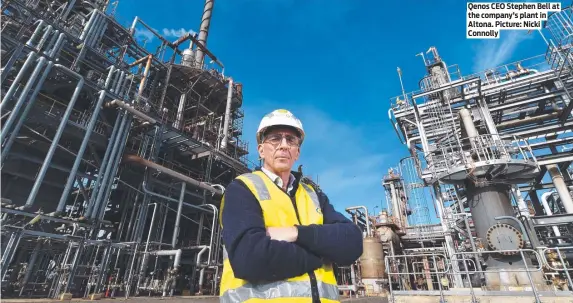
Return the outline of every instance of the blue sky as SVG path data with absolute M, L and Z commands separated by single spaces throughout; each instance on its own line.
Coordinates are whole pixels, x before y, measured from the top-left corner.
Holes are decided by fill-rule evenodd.
M 288 108 L 303 121 L 307 136 L 300 161 L 308 175 L 316 176 L 337 209 L 343 212 L 345 207 L 365 204 L 371 211 L 385 199 L 381 179 L 390 167 L 396 166 L 399 160 L 408 155 L 406 147 L 400 143 L 388 119 L 389 99 L 402 93 L 396 70 L 398 66 L 402 69 L 406 91 L 418 90 L 418 82 L 425 72 L 421 58 L 414 56 L 434 45 L 448 65 L 458 64 L 463 74 L 470 74 L 486 68 L 545 53 L 545 44 L 538 33 L 530 34 L 519 31 L 503 31 L 499 40 L 467 40 L 465 30 L 466 1 L 443 0 L 439 1 L 317 0 L 216 0 L 208 40 L 208 48 L 218 56 L 227 68 L 225 73 L 244 85 L 244 139 L 250 142 L 251 158 L 255 162 L 257 158 L 254 135 L 260 119 L 266 113 L 278 108 Z M 185 1 L 166 0 L 160 5 L 151 0 L 121 0 L 115 14 L 123 25 L 130 26 L 135 15 L 173 41 L 184 31 L 198 31 L 204 4 L 203 0 Z M 139 38 L 145 37 L 145 31 L 140 31 Z M 433 207 L 429 213 L 435 217 Z

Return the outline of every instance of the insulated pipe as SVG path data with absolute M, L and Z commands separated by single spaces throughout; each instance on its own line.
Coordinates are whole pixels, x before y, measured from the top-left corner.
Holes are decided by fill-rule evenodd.
M 22 91 L 20 92 L 20 96 L 16 103 L 12 109 L 9 117 L 5 124 L 4 124 L 0 133 L 0 143 L 4 141 L 9 132 L 9 131 L 12 126 L 20 116 L 19 112 L 21 108 L 24 104 L 28 96 L 28 94 L 46 61 L 45 57 L 40 57 L 36 66 L 33 72 Z M 0 105 L 0 110 L 5 110 L 5 108 L 2 108 L 9 100 L 11 96 L 14 92 L 9 90 L 7 94 Z M 16 86 L 16 80 L 11 88 Z M 8 152 L 4 150 L 2 150 L 3 154 Z M 29 57 L 30 58 L 35 57 L 35 54 Z
M 203 14 L 202 19 L 199 30 L 198 41 L 202 46 L 207 47 L 207 42 L 208 34 L 211 18 L 213 7 L 214 0 L 206 0 L 205 2 Z M 202 69 L 202 66 L 204 58 L 204 54 L 203 50 L 198 46 L 196 50 L 195 62 L 197 67 Z
M 546 192 L 542 194 L 541 199 L 542 205 L 544 209 L 547 216 L 552 216 L 553 214 L 550 207 L 548 202 L 548 198 L 554 193 L 552 192 Z M 558 227 L 556 226 L 552 226 L 553 231 L 556 237 L 561 237 L 561 234 Z M 563 242 L 562 239 L 558 239 L 558 242 L 561 243 Z
M 131 117 L 125 115 L 121 123 L 119 132 L 109 159 L 110 159 L 105 171 L 101 187 L 95 200 L 96 202 L 94 210 L 92 213 L 92 219 L 98 218 L 103 219 L 105 212 L 105 204 L 113 184 L 111 184 L 118 166 L 121 160 L 122 146 L 129 134 L 129 129 L 131 122 Z
M 130 105 L 120 100 L 117 100 L 117 99 L 107 103 L 107 106 L 117 106 L 125 110 L 138 117 L 151 123 L 152 124 L 156 124 L 157 122 L 156 120 L 141 112 L 137 110 Z
M 178 205 L 176 218 L 174 230 L 172 240 L 172 247 L 175 247 L 177 243 L 179 234 L 181 217 L 182 212 L 183 202 L 185 195 L 186 183 L 182 181 L 181 191 Z
M 10 57 L 10 58 L 6 63 L 0 70 L 0 83 L 4 83 L 5 80 L 8 74 L 10 73 L 15 62 L 19 59 L 22 52 L 24 48 L 24 45 L 20 43 L 16 48 Z
M 546 166 L 549 173 L 555 186 L 555 188 L 560 198 L 562 206 L 565 208 L 566 213 L 571 214 L 573 213 L 573 200 L 566 185 L 557 165 L 555 164 L 551 164 Z
M 397 195 L 395 186 L 393 182 L 390 182 L 391 194 L 392 203 L 393 209 L 392 215 L 397 219 L 401 227 L 405 227 L 405 222 L 402 222 L 402 217 L 399 205 L 398 199 L 398 195 Z
M 119 78 L 117 82 L 113 88 L 113 93 L 117 94 L 119 97 L 120 88 L 124 78 L 126 75 L 127 74 L 123 71 L 120 72 Z M 121 96 L 120 97 L 121 99 Z
M 517 202 L 518 208 L 520 215 L 525 216 L 523 217 L 529 218 L 530 216 L 529 209 L 522 196 L 521 197 L 521 192 L 518 187 L 514 185 L 511 189 Z
M 94 18 L 95 18 L 93 22 L 87 30 L 86 34 L 83 38 L 83 44 L 82 51 L 78 57 L 78 59 L 84 58 L 83 57 L 85 53 L 84 47 L 85 48 L 86 46 L 90 46 L 90 41 L 92 41 L 93 40 L 94 32 L 96 32 L 101 22 L 101 17 L 98 10 L 94 10 Z
M 150 252 L 151 255 L 162 256 L 175 256 L 173 267 L 175 269 L 177 269 L 179 267 L 182 254 L 182 250 L 180 249 L 176 249 L 178 250 L 162 250 Z
M 105 15 L 100 15 L 100 22 L 99 27 L 95 32 L 93 39 L 90 41 L 91 45 L 90 46 L 94 48 L 98 45 L 97 44 L 101 39 L 108 25 L 107 19 Z
M 32 51 L 28 55 L 26 60 L 16 76 L 10 87 L 6 93 L 0 104 L 0 110 L 2 111 L 6 110 L 5 106 L 14 94 L 18 86 L 18 84 L 22 79 L 27 70 L 34 60 L 36 59 L 37 55 L 36 53 Z M 33 74 L 28 79 L 28 83 L 30 83 L 29 80 L 33 79 Z M 8 73 L 10 71 L 2 71 L 4 76 L 4 72 Z M 2 130 L 6 129 L 5 124 L 2 129 Z M 37 67 L 39 74 L 39 68 Z
M 77 0 L 69 0 L 68 2 L 65 10 L 61 16 L 62 20 L 66 20 L 68 15 L 74 6 L 76 1 Z
M 0 156 L 0 163 L 4 163 L 5 160 L 8 155 L 13 143 L 18 135 L 23 124 L 29 112 L 32 108 L 36 100 L 36 96 L 37 96 L 46 78 L 50 72 L 54 64 L 51 60 L 47 65 L 42 75 L 38 81 L 34 90 L 30 96 L 28 102 L 25 107 L 22 111 L 22 113 L 18 114 L 18 120 L 11 133 L 10 136 L 5 143 L 2 149 L 2 152 Z M 20 96 L 25 98 L 27 94 Z M 35 81 L 30 81 L 31 83 Z M 12 115 L 17 114 L 13 113 Z M 43 57 L 40 59 L 44 59 Z M 8 130 L 8 128 L 5 129 Z
M 54 58 L 57 54 L 61 46 L 66 35 L 64 34 L 66 33 L 60 33 L 60 34 L 57 41 L 55 45 L 51 51 L 49 51 L 47 55 L 52 58 Z
M 91 15 L 89 20 L 88 21 L 88 22 L 84 28 L 79 38 L 80 40 L 84 40 L 85 37 L 87 33 L 91 27 L 95 19 L 97 14 L 97 10 L 91 10 L 93 11 L 89 14 Z
M 231 108 L 233 92 L 233 79 L 229 77 L 228 86 L 227 100 L 226 104 L 225 115 L 223 129 L 223 139 L 221 143 L 221 149 L 224 150 L 226 149 L 229 138 L 229 126 L 230 122 Z
M 26 43 L 27 46 L 32 46 L 33 42 L 37 37 L 41 31 L 43 26 L 44 26 L 45 22 L 44 20 L 39 20 L 39 22 L 35 30 L 29 39 Z
M 116 67 L 112 66 L 109 71 L 106 79 L 104 88 L 100 92 L 99 98 L 96 104 L 90 119 L 86 128 L 86 132 L 83 139 L 76 157 L 62 194 L 60 199 L 56 210 L 55 215 L 59 215 L 64 209 L 70 191 L 76 178 L 76 174 L 80 164 L 83 158 L 83 155 L 88 144 L 94 128 L 106 94 L 106 90 L 110 83 L 112 75 Z
M 45 28 L 45 32 L 44 34 L 38 43 L 38 44 L 36 47 L 37 51 L 40 52 L 43 46 L 43 45 L 47 39 L 53 28 L 51 25 L 49 25 Z
M 55 46 L 56 40 L 58 39 L 58 35 L 60 34 L 59 30 L 55 30 L 52 35 L 51 39 L 50 40 L 42 52 L 44 55 L 49 56 L 51 48 Z
M 144 91 L 147 80 L 148 75 L 149 73 L 149 69 L 150 69 L 153 56 L 150 54 L 147 58 L 147 60 L 143 75 L 142 79 L 141 79 L 138 93 L 138 97 L 137 101 L 141 97 Z
M 109 139 L 109 144 L 106 149 L 99 171 L 102 172 L 104 171 L 114 147 L 115 147 L 115 141 L 118 134 L 120 125 L 122 120 L 123 120 L 123 116 L 121 112 L 118 112 L 117 116 L 112 133 Z M 95 204 L 95 199 L 100 188 L 102 183 L 101 182 L 103 177 L 102 173 L 98 173 L 97 178 L 94 184 L 94 189 L 92 193 L 86 209 L 84 213 L 85 218 L 90 217 Z
M 154 162 L 147 160 L 135 155 L 124 155 L 124 161 L 129 162 L 133 162 L 162 172 L 170 176 L 202 189 L 209 191 L 214 194 L 222 195 L 224 193 L 220 190 L 204 182 L 198 181 L 194 179 L 175 171 L 160 165 Z
M 478 136 L 479 135 L 477 130 L 473 122 L 470 111 L 466 108 L 462 108 L 459 112 L 460 117 L 462 121 L 464 128 L 466 131 L 468 137 L 470 138 L 474 138 Z
M 175 122 L 173 123 L 173 127 L 177 129 L 182 130 L 183 128 L 183 116 L 185 109 L 186 99 L 186 95 L 184 92 L 180 97 L 177 113 Z
M 53 156 L 57 148 L 60 139 L 67 124 L 76 102 L 83 87 L 84 79 L 81 75 L 60 64 L 56 64 L 54 67 L 79 80 L 78 82 L 64 114 L 61 119 L 61 121 L 49 149 L 44 162 L 37 177 L 30 194 L 24 206 L 24 209 L 31 207 L 34 204 L 36 196 L 39 190 L 46 173 L 48 169 Z
M 346 208 L 346 212 L 347 211 L 358 209 L 364 209 L 366 218 L 366 222 L 367 234 L 368 237 L 373 236 L 371 235 L 370 224 L 370 219 L 368 214 L 368 210 L 366 206 L 354 206 L 352 207 Z

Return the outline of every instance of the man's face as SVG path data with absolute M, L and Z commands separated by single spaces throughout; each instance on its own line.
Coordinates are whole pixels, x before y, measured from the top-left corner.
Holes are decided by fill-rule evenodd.
M 262 142 L 258 147 L 259 154 L 262 159 L 264 159 L 265 166 L 277 173 L 289 171 L 290 172 L 293 165 L 298 159 L 300 151 L 300 139 L 297 132 L 289 128 L 278 128 L 268 131 L 264 137 Z

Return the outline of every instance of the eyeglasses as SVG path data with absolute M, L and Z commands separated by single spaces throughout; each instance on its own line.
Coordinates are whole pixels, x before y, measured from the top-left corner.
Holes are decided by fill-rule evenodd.
M 283 141 L 283 137 L 286 141 L 289 146 L 299 146 L 300 144 L 300 140 L 298 137 L 291 135 L 273 134 L 269 134 L 271 135 L 266 136 L 264 142 L 269 143 L 274 146 L 278 146 Z

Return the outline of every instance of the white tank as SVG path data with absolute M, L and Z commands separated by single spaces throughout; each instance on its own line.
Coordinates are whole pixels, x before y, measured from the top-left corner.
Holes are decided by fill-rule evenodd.
M 195 56 L 195 52 L 191 49 L 185 49 L 182 53 L 182 58 L 181 65 L 188 66 L 190 67 L 193 66 Z

